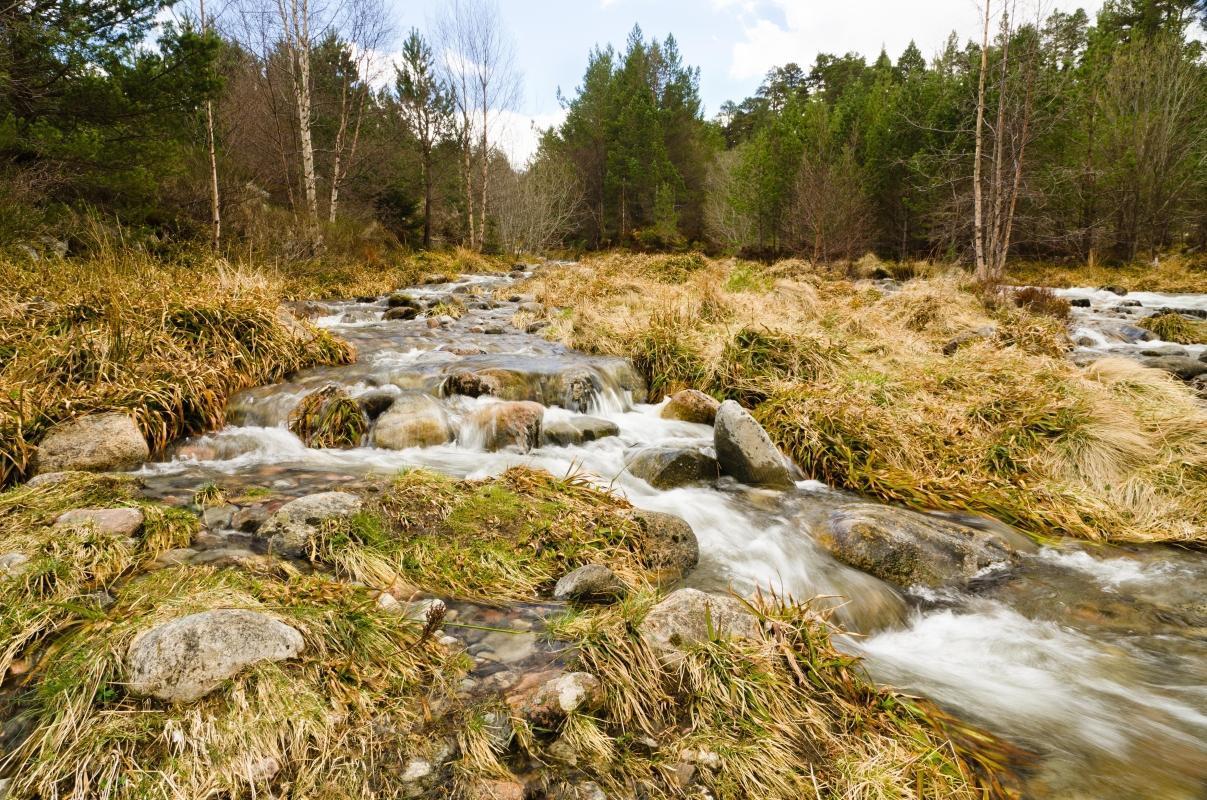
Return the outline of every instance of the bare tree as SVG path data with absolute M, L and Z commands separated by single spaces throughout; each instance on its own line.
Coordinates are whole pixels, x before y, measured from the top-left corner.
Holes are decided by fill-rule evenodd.
M 341 69 L 336 134 L 332 145 L 328 221 L 335 222 L 341 188 L 356 160 L 362 122 L 372 83 L 379 76 L 375 58 L 389 34 L 385 8 L 381 0 L 352 0 L 345 4 L 339 26 L 341 36 L 348 44 L 342 50 L 350 55 L 349 62 Z
M 510 39 L 506 34 L 497 4 L 491 0 L 450 0 L 438 26 L 440 40 L 444 50 L 447 79 L 460 120 L 459 132 L 462 150 L 469 247 L 482 248 L 486 235 L 490 177 L 492 116 L 513 108 L 519 93 L 519 78 L 514 66 L 514 52 Z M 480 179 L 476 199 L 473 190 L 473 150 L 476 138 L 480 163 Z
M 211 238 L 212 247 L 216 252 L 219 248 L 221 241 L 221 221 L 219 185 L 213 106 L 212 99 L 207 98 L 205 104 L 207 146 L 210 165 L 211 224 L 212 229 Z M 205 0 L 199 0 L 199 24 L 203 35 L 208 32 L 208 20 L 206 15 Z
M 553 157 L 544 157 L 532 163 L 522 172 L 516 172 L 501 158 L 493 159 L 496 180 L 492 182 L 501 244 L 512 253 L 542 253 L 563 242 L 582 206 L 583 194 L 576 171 L 571 164 Z
M 998 283 L 1004 274 L 1022 182 L 1027 148 L 1034 138 L 1035 86 L 1039 63 L 1039 40 L 1036 26 L 1026 29 L 1023 37 L 1013 26 L 1013 4 L 1003 7 L 998 17 L 999 29 L 995 64 L 997 76 L 992 89 L 996 96 L 996 119 L 991 125 L 984 122 L 988 96 L 986 86 L 990 71 L 989 31 L 992 18 L 987 0 L 985 10 L 980 73 L 978 77 L 977 112 L 973 170 L 974 248 L 976 256 L 976 276 L 980 282 Z M 985 136 L 992 138 L 992 150 L 986 157 Z M 988 181 L 984 162 L 988 161 Z

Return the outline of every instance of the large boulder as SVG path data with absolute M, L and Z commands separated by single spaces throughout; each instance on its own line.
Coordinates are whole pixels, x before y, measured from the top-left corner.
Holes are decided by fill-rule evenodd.
M 374 446 L 388 449 L 399 450 L 415 447 L 426 447 L 444 444 L 453 440 L 455 432 L 444 407 L 433 397 L 423 394 L 401 395 L 378 419 L 370 436 Z
M 542 443 L 563 446 L 579 444 L 619 435 L 619 426 L 611 421 L 593 417 L 577 416 L 569 419 L 543 423 Z
M 131 537 L 142 528 L 144 521 L 144 513 L 138 508 L 83 508 L 66 511 L 56 519 L 56 526 L 87 526 L 99 533 L 120 537 Z
M 777 489 L 788 489 L 794 487 L 794 483 L 784 458 L 760 424 L 735 401 L 727 400 L 718 409 L 714 430 L 714 443 L 721 472 L 749 485 Z
M 135 423 L 127 416 L 117 413 L 104 413 L 80 417 L 57 425 L 44 437 L 34 456 L 34 469 L 36 473 L 77 470 L 82 471 L 118 471 L 134 469 L 151 457 L 148 444 Z
M 332 491 L 305 496 L 284 504 L 261 525 L 257 532 L 260 537 L 268 538 L 270 547 L 275 553 L 295 557 L 304 556 L 312 539 L 323 523 L 329 520 L 347 518 L 358 512 L 362 505 L 361 499 L 356 495 L 345 492 Z
M 761 632 L 758 619 L 735 597 L 712 595 L 695 589 L 685 588 L 671 593 L 649 611 L 639 628 L 642 639 L 661 655 L 673 657 L 684 646 L 717 638 L 757 638 Z
M 176 703 L 190 702 L 205 696 L 248 666 L 262 661 L 280 661 L 297 656 L 304 647 L 302 635 L 295 629 L 263 613 L 241 609 L 220 609 L 193 614 L 155 626 L 137 635 L 129 646 L 126 657 L 127 686 L 134 693 Z
M 698 541 L 691 527 L 684 519 L 671 514 L 637 509 L 632 513 L 645 535 L 645 564 L 651 568 L 668 572 L 675 577 L 681 577 L 695 567 L 699 558 L 699 548 Z
M 692 483 L 714 481 L 718 476 L 718 467 L 715 459 L 693 448 L 665 447 L 649 447 L 639 451 L 628 461 L 627 468 L 632 474 L 659 489 L 669 489 Z
M 514 447 L 525 453 L 540 444 L 544 409 L 539 403 L 526 401 L 492 403 L 475 410 L 467 418 L 466 423 L 480 439 L 479 443 L 486 451 L 496 451 Z
M 694 389 L 686 389 L 673 394 L 660 413 L 662 418 L 710 425 L 714 423 L 720 404 L 716 399 L 704 393 Z
M 834 510 L 816 533 L 817 541 L 841 561 L 884 580 L 902 587 L 919 586 L 938 587 L 963 585 L 987 567 L 1013 563 L 1017 550 L 1005 537 L 991 530 L 980 530 L 922 514 L 889 506 L 855 505 Z
M 1147 367 L 1159 369 L 1170 373 L 1183 380 L 1188 381 L 1192 380 L 1200 375 L 1207 374 L 1207 363 L 1188 356 L 1163 356 L 1145 358 L 1142 362 Z
M 555 585 L 553 596 L 555 600 L 600 601 L 608 601 L 623 597 L 627 590 L 625 584 L 606 566 L 595 564 L 588 564 L 575 569 L 561 577 Z

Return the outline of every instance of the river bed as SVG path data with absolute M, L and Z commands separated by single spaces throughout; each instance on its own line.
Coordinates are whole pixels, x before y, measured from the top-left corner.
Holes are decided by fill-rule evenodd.
M 813 541 L 812 529 L 828 508 L 870 502 L 803 480 L 790 492 L 759 491 L 729 481 L 660 491 L 625 470 L 626 456 L 639 447 L 666 444 L 712 452 L 712 427 L 660 418 L 663 398 L 644 398 L 625 362 L 572 352 L 510 324 L 524 297 L 493 301 L 492 293 L 508 294 L 508 276 L 473 276 L 408 291 L 422 303 L 458 297 L 472 307 L 461 319 L 431 328 L 427 319 L 383 320 L 385 301 L 326 303 L 315 322 L 353 343 L 360 354 L 356 365 L 307 370 L 285 383 L 246 391 L 232 402 L 229 427 L 194 441 L 140 473 L 155 496 L 186 496 L 205 483 L 267 487 L 281 496 L 301 496 L 409 467 L 425 467 L 458 477 L 485 478 L 516 464 L 585 475 L 624 494 L 637 507 L 676 514 L 690 522 L 700 542 L 700 564 L 687 581 L 698 588 L 750 594 L 759 588 L 840 605 L 836 618 L 851 631 L 841 646 L 862 655 L 875 679 L 920 694 L 1038 754 L 1028 773 L 1027 796 L 1108 800 L 1143 797 L 1183 800 L 1207 797 L 1207 556 L 1177 549 L 1088 547 L 1074 543 L 1040 549 L 1007 574 L 989 572 L 965 591 L 903 591 L 836 561 Z M 435 395 L 451 368 L 496 366 L 525 371 L 543 386 L 569 371 L 586 378 L 592 392 L 548 398 L 545 424 L 584 413 L 616 423 L 620 435 L 570 446 L 544 445 L 528 453 L 485 451 L 472 426 L 462 425 L 456 442 L 427 448 L 319 450 L 308 448 L 285 428 L 289 412 L 307 393 L 333 383 L 355 396 L 423 391 Z M 1103 353 L 1136 348 L 1109 332 L 1142 312 L 1112 310 L 1115 298 L 1087 290 L 1064 290 L 1066 296 L 1091 298 L 1091 309 L 1073 309 L 1082 350 Z M 1144 311 L 1166 306 L 1207 308 L 1207 296 L 1134 295 Z M 492 397 L 440 399 L 456 423 Z M 524 610 L 525 625 L 539 624 L 540 608 Z M 956 517 L 967 525 L 1001 525 L 992 521 Z

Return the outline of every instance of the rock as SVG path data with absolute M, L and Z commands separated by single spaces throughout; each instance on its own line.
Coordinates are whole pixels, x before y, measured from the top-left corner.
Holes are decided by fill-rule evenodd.
M 456 434 L 445 410 L 436 398 L 422 394 L 400 396 L 377 421 L 370 436 L 374 446 L 387 449 L 400 450 L 412 447 L 426 447 L 444 444 L 453 440 Z
M 1100 290 L 1110 292 L 1120 296 L 1124 296 L 1128 294 L 1128 290 L 1126 288 L 1116 285 L 1105 285 L 1100 287 Z
M 1075 344 L 1082 347 L 1092 347 L 1096 345 L 1096 340 L 1087 336 L 1082 336 L 1075 339 Z
M 523 716 L 538 727 L 553 728 L 570 713 L 586 713 L 601 708 L 605 700 L 605 695 L 601 681 L 593 675 L 583 672 L 571 672 L 558 675 L 539 686 L 528 698 L 522 707 Z
M 383 319 L 388 321 L 401 320 L 410 320 L 416 318 L 419 313 L 419 309 L 409 306 L 402 306 L 388 309 L 383 315 Z
M 131 643 L 126 654 L 127 686 L 132 692 L 171 702 L 190 702 L 205 696 L 248 666 L 263 661 L 280 661 L 297 656 L 304 647 L 302 635 L 295 629 L 263 613 L 240 609 L 221 609 L 192 614 L 155 626 L 137 635 Z
M 649 447 L 639 451 L 628 461 L 627 468 L 635 476 L 644 480 L 652 486 L 663 490 L 698 482 L 715 481 L 719 475 L 717 461 L 711 457 L 693 448 L 661 447 Z
M 114 508 L 110 509 L 92 508 L 86 508 L 67 511 L 58 517 L 55 524 L 59 526 L 91 526 L 96 532 L 117 537 L 129 537 L 134 535 L 142 528 L 144 521 L 144 513 L 136 508 Z
M 188 547 L 174 548 L 161 553 L 150 565 L 151 569 L 160 569 L 189 563 L 190 559 L 198 554 L 199 551 Z
M 81 473 L 69 471 L 60 471 L 58 472 L 50 472 L 37 475 L 29 480 L 25 484 L 27 488 L 34 488 L 57 485 L 64 482 Z
M 735 401 L 729 400 L 720 405 L 715 421 L 714 440 L 720 471 L 748 485 L 779 489 L 789 489 L 795 486 L 782 456 L 760 424 Z
M 398 308 L 410 308 L 417 309 L 420 307 L 418 302 L 408 295 L 401 293 L 395 293 L 388 296 L 386 300 L 387 307 L 391 309 Z
M 548 327 L 549 327 L 549 321 L 541 319 L 533 321 L 526 325 L 524 328 L 525 333 L 530 334 L 535 334 Z
M 1193 379 L 1188 382 L 1191 389 L 1200 399 L 1207 399 L 1207 374 L 1205 374 Z
M 128 416 L 116 413 L 104 413 L 81 417 L 56 425 L 41 442 L 34 456 L 34 469 L 37 474 L 71 470 L 94 471 L 118 471 L 134 469 L 150 458 L 149 447 L 138 427 Z
M 202 514 L 202 518 L 203 524 L 208 528 L 215 529 L 230 528 L 233 516 L 237 509 L 233 506 L 229 505 L 213 506 L 203 509 Z
M 1156 338 L 1155 334 L 1148 330 L 1140 327 L 1128 324 L 1121 324 L 1116 329 L 1117 335 L 1124 341 L 1133 342 L 1146 341 L 1150 341 Z
M 467 800 L 524 800 L 525 792 L 524 784 L 515 779 L 478 779 L 466 784 L 462 789 L 460 796 Z
M 1072 298 L 1068 300 L 1070 307 L 1083 308 L 1091 308 L 1091 301 L 1087 298 Z
M 643 640 L 662 655 L 674 657 L 674 652 L 688 644 L 709 641 L 710 635 L 715 638 L 757 638 L 761 632 L 758 619 L 735 597 L 711 595 L 695 589 L 685 588 L 673 592 L 652 608 L 638 628 Z
M 468 416 L 467 423 L 480 434 L 482 447 L 489 452 L 514 447 L 525 453 L 540 444 L 544 407 L 537 403 L 528 401 L 492 403 L 477 409 Z
M 996 327 L 988 325 L 976 329 L 962 332 L 943 345 L 942 350 L 943 354 L 948 356 L 952 355 L 964 346 L 973 342 L 990 338 L 996 334 Z
M 1142 307 L 1142 303 L 1140 301 L 1133 299 L 1130 299 L 1119 302 L 1116 306 L 1116 308 L 1138 308 Z
M 563 446 L 572 445 L 618 435 L 619 427 L 610 421 L 592 417 L 575 417 L 543 424 L 542 443 Z
M 987 530 L 978 530 L 914 512 L 888 506 L 856 505 L 835 510 L 817 532 L 817 541 L 841 561 L 884 580 L 905 587 L 915 586 L 938 587 L 964 584 L 990 565 L 1012 563 L 1016 552 L 1003 537 Z
M 560 784 L 551 788 L 547 796 L 549 800 L 608 800 L 608 797 L 601 787 L 595 781 L 584 781 L 580 783 L 568 784 Z M 560 741 L 554 744 L 561 744 Z
M 268 558 L 245 548 L 235 547 L 219 547 L 198 552 L 188 560 L 189 564 L 196 566 L 208 566 L 218 569 L 229 567 L 239 567 L 253 569 L 266 567 L 269 562 Z
M 1165 356 L 1152 358 L 1145 358 L 1141 361 L 1145 366 L 1166 371 L 1185 381 L 1189 381 L 1207 372 L 1207 362 L 1184 356 Z
M 388 410 L 398 398 L 397 394 L 386 391 L 379 390 L 365 393 L 355 398 L 362 411 L 370 421 L 375 420 Z
M 704 393 L 694 389 L 686 389 L 674 394 L 662 410 L 660 416 L 665 419 L 671 419 L 710 425 L 714 423 L 720 403 L 714 398 Z
M 255 533 L 270 516 L 269 511 L 262 505 L 254 505 L 241 508 L 233 514 L 231 521 L 231 528 L 244 533 Z
M 468 397 L 479 397 L 484 395 L 500 397 L 503 389 L 503 378 L 497 371 L 489 370 L 475 371 L 462 370 L 451 373 L 445 380 L 441 388 L 441 393 L 446 396 L 453 395 L 462 395 Z
M 284 504 L 262 524 L 257 532 L 259 536 L 269 539 L 269 546 L 275 552 L 288 556 L 299 557 L 305 554 L 311 539 L 325 520 L 347 518 L 359 511 L 363 502 L 358 496 L 344 492 L 332 491 L 305 496 Z
M 1185 357 L 1188 355 L 1185 348 L 1171 344 L 1167 344 L 1143 349 L 1139 352 L 1141 356 L 1158 357 Z
M 671 571 L 676 577 L 684 575 L 698 564 L 699 550 L 698 541 L 690 525 L 679 517 L 665 513 L 638 509 L 633 512 L 634 518 L 642 528 L 647 538 L 645 562 L 651 568 Z
M 564 600 L 594 601 L 599 600 L 610 601 L 623 596 L 627 590 L 625 584 L 605 565 L 589 564 L 578 568 L 564 575 L 557 581 L 553 594 L 555 600 Z
M 8 552 L 10 553 L 0 554 L 0 579 L 16 578 L 24 572 L 31 559 L 23 553 L 17 552 Z
M 531 301 L 518 304 L 518 311 L 534 314 L 539 314 L 543 313 L 545 309 L 543 304 L 535 301 Z

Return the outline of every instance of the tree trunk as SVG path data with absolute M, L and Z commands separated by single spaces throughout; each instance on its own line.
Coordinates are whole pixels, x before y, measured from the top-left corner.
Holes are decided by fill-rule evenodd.
M 478 250 L 484 249 L 487 227 L 487 201 L 489 181 L 490 163 L 488 144 L 487 122 L 488 118 L 487 95 L 487 88 L 484 82 L 482 89 L 482 132 L 481 136 L 482 182 L 480 189 L 479 211 L 480 215 Z
M 990 17 L 989 0 L 984 0 L 985 6 L 980 72 L 978 82 L 978 90 L 973 173 L 974 213 L 974 243 L 976 266 L 976 276 L 979 281 L 987 282 L 989 278 L 985 258 L 983 235 L 982 162 L 986 75 L 988 67 L 988 48 Z
M 423 246 L 426 250 L 431 248 L 431 233 L 432 227 L 431 220 L 433 200 L 432 156 L 431 146 L 425 146 L 423 164 L 425 188 Z
M 221 238 L 221 220 L 219 186 L 212 101 L 207 99 L 205 105 L 206 114 L 207 142 L 210 165 L 211 222 L 212 229 L 211 238 L 212 247 L 216 251 L 220 248 Z M 205 34 L 207 27 L 204 0 L 199 0 L 199 11 L 201 31 Z

